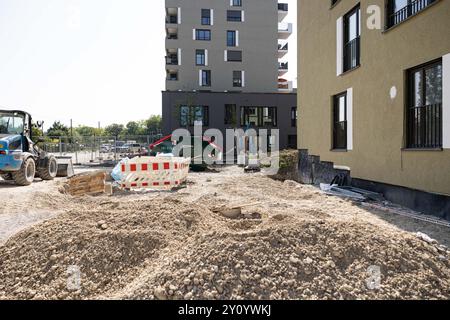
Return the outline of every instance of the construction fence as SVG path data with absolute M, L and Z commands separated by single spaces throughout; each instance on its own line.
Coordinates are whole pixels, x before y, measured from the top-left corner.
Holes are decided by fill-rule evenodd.
M 59 157 L 64 157 L 71 158 L 73 163 L 77 165 L 97 164 L 108 165 L 114 165 L 124 158 L 139 155 L 147 155 L 149 151 L 149 145 L 161 138 L 162 134 L 153 134 L 155 135 L 118 137 L 106 136 L 45 136 L 43 142 L 39 142 L 38 146 L 42 149 Z

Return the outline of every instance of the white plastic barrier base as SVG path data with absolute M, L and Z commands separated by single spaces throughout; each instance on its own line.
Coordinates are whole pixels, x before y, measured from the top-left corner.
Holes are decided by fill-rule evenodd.
M 123 188 L 129 189 L 138 188 L 161 189 L 171 189 L 180 185 L 186 180 L 189 172 L 190 158 L 168 157 L 139 157 L 130 160 L 126 163 L 121 165 L 121 170 L 123 177 L 120 183 Z

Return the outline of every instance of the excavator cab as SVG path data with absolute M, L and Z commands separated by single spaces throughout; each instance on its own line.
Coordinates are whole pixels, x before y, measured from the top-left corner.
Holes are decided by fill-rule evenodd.
M 16 110 L 0 110 L 0 176 L 5 180 L 14 180 L 17 185 L 25 186 L 29 185 L 33 182 L 35 177 L 39 177 L 44 180 L 52 180 L 57 176 L 58 165 L 56 159 L 53 155 L 47 153 L 35 146 L 32 139 L 32 118 L 30 114 L 24 111 Z

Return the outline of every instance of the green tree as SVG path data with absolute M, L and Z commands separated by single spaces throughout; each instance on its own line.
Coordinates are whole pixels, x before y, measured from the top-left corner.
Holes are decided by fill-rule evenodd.
M 142 132 L 140 123 L 135 121 L 130 121 L 126 126 L 125 132 L 127 136 L 137 136 L 142 134 Z
M 123 134 L 125 129 L 123 125 L 121 124 L 112 124 L 108 126 L 107 126 L 104 131 L 104 135 L 118 138 L 120 136 Z
M 54 137 L 68 136 L 70 135 L 70 131 L 68 127 L 63 124 L 59 121 L 55 121 L 51 127 L 47 130 L 47 136 Z
M 75 133 L 80 136 L 99 136 L 103 134 L 103 129 L 96 128 L 88 126 L 83 126 L 81 125 L 76 128 L 75 129 Z
M 153 132 L 156 132 L 162 129 L 162 117 L 159 115 L 152 115 L 150 118 L 144 121 L 145 123 L 145 127 L 147 134 L 149 134 Z

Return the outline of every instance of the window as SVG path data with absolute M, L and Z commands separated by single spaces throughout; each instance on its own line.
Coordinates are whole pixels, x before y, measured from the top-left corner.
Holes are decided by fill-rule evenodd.
M 235 31 L 227 31 L 227 46 L 230 47 L 236 47 L 237 45 L 237 32 Z
M 241 71 L 233 71 L 233 87 L 243 87 L 243 72 Z
M 237 124 L 236 113 L 236 109 L 237 109 L 235 104 L 226 104 L 225 107 L 225 122 L 224 120 L 225 125 L 231 125 L 236 126 Z
M 292 107 L 291 110 L 291 125 L 292 127 L 296 127 L 297 125 L 297 115 L 298 117 L 297 111 L 297 107 Z
M 227 61 L 230 62 L 242 62 L 242 51 L 234 51 L 228 50 L 227 55 Z
M 209 126 L 209 106 L 185 106 L 185 105 L 180 107 L 180 126 L 183 127 L 194 126 L 196 123 L 201 122 L 203 126 Z
M 407 148 L 442 148 L 442 128 L 443 124 L 442 115 L 442 61 L 440 60 L 408 71 L 408 92 L 407 117 L 406 115 L 407 123 L 406 127 L 407 133 Z
M 209 30 L 200 29 L 196 29 L 195 36 L 196 34 L 196 40 L 205 41 L 210 41 L 211 39 L 211 31 Z
M 333 149 L 342 149 L 347 150 L 347 94 L 345 93 L 334 96 L 333 109 Z
M 235 7 L 242 7 L 242 0 L 231 0 L 231 5 Z
M 437 0 L 389 0 L 387 4 L 387 19 L 386 23 L 388 28 L 396 25 L 402 22 L 408 18 L 416 14 L 435 2 Z
M 277 127 L 277 107 L 241 107 L 241 126 L 252 127 Z
M 209 70 L 201 70 L 201 86 L 206 87 L 210 87 L 211 85 L 211 71 Z
M 360 6 L 354 7 L 354 9 L 344 16 L 344 50 L 343 54 L 344 64 L 344 72 L 355 68 L 360 65 Z
M 238 10 L 228 10 L 227 13 L 227 21 L 234 22 L 242 22 L 242 11 Z
M 201 12 L 201 24 L 204 25 L 211 25 L 211 10 L 209 9 L 202 9 Z
M 167 77 L 166 79 L 169 81 L 178 81 L 178 71 L 174 70 L 168 70 L 166 71 Z
M 206 54 L 205 50 L 201 49 L 202 50 L 196 50 L 196 65 L 199 66 L 205 66 L 206 64 Z

